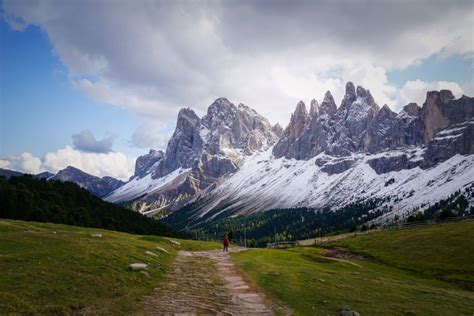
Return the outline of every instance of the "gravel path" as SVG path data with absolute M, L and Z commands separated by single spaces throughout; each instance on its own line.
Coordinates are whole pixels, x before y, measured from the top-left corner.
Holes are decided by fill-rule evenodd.
M 253 288 L 242 278 L 228 253 L 224 253 L 217 251 L 204 251 L 194 252 L 180 251 L 176 259 L 174 271 L 167 276 L 162 288 L 156 288 L 152 295 L 145 299 L 145 313 L 155 315 L 200 315 L 204 314 L 219 315 L 274 315 L 273 310 L 281 310 L 283 314 L 290 314 L 287 310 L 272 303 L 264 295 Z M 241 251 L 243 249 L 230 248 L 230 252 Z

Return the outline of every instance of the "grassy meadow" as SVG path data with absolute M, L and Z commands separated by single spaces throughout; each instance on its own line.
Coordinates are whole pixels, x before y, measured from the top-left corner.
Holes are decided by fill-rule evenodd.
M 0 314 L 16 313 L 25 314 L 57 314 L 72 313 L 105 314 L 127 314 L 140 312 L 140 302 L 144 295 L 149 294 L 153 288 L 158 286 L 163 277 L 171 268 L 178 250 L 204 250 L 220 248 L 220 244 L 180 240 L 181 245 L 172 244 L 168 238 L 134 235 L 112 231 L 53 224 L 0 220 Z M 127 269 L 130 263 L 147 263 L 149 276 Z M 168 253 L 157 250 L 157 246 L 167 249 Z M 95 234 L 102 234 L 101 238 L 90 236 Z M 154 253 L 147 255 L 146 251 Z
M 474 311 L 474 293 L 472 289 L 472 277 L 474 270 L 474 246 L 471 242 L 474 238 L 474 221 L 459 223 L 445 224 L 394 231 L 387 231 L 352 237 L 322 247 L 300 247 L 285 249 L 258 249 L 232 254 L 249 280 L 273 298 L 291 307 L 297 315 L 335 315 L 344 307 L 357 311 L 362 315 L 472 315 Z M 326 256 L 334 246 L 347 248 L 362 255 L 335 258 Z

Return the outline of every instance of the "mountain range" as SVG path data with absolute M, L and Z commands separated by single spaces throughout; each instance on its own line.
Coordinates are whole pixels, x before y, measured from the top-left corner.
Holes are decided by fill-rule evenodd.
M 398 114 L 385 105 L 380 107 L 367 89 L 348 82 L 341 104 L 337 106 L 330 91 L 326 92 L 322 103 L 312 100 L 308 109 L 303 101 L 299 101 L 286 128 L 273 124 L 245 104 L 236 105 L 225 98 L 219 98 L 212 103 L 203 117 L 199 117 L 191 108 L 184 108 L 179 111 L 175 130 L 165 151 L 153 150 L 137 158 L 134 175 L 126 183 L 110 177 L 96 177 L 73 167 L 68 167 L 55 174 L 46 172 L 35 176 L 43 179 L 73 182 L 109 202 L 129 204 L 136 210 L 149 215 L 179 213 L 186 205 L 186 212 L 181 212 L 191 225 L 242 214 L 250 214 L 269 210 L 290 208 L 335 209 L 351 204 L 370 200 L 377 202 L 373 211 L 380 215 L 374 222 L 390 221 L 395 217 L 405 217 L 417 210 L 422 210 L 456 192 L 471 192 L 474 185 L 474 98 L 465 96 L 456 99 L 450 90 L 427 91 L 426 100 L 421 107 L 414 103 L 406 104 Z M 0 175 L 8 177 L 22 174 L 2 169 Z M 470 204 L 474 206 L 474 196 L 468 196 Z
M 414 103 L 408 104 L 397 114 L 386 105 L 379 107 L 369 91 L 348 81 L 342 101 L 338 108 L 329 90 L 320 104 L 312 99 L 309 110 L 301 100 L 297 105 L 286 129 L 272 123 L 245 104 L 236 105 L 225 98 L 219 98 L 210 105 L 205 115 L 201 118 L 190 108 L 180 109 L 175 130 L 165 151 L 151 151 L 137 159 L 135 173 L 128 182 L 105 197 L 110 202 L 132 201 L 134 209 L 150 214 L 163 210 L 172 213 L 186 206 L 194 208 L 189 222 L 209 221 L 218 218 L 282 208 L 307 207 L 316 209 L 341 207 L 350 203 L 372 199 L 378 200 L 377 208 L 385 210 L 379 220 L 389 220 L 396 216 L 406 216 L 416 209 L 421 209 L 459 190 L 463 190 L 473 185 L 474 173 L 474 98 L 465 96 L 456 99 L 450 90 L 427 91 L 426 101 L 421 107 Z

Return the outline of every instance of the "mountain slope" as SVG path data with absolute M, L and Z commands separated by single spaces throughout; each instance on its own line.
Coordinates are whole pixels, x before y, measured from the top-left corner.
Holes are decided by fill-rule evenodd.
M 456 100 L 449 90 L 429 91 L 422 107 L 410 102 L 397 114 L 386 105 L 379 107 L 368 90 L 349 82 L 346 86 L 346 93 L 339 108 L 328 90 L 321 105 L 314 99 L 308 112 L 304 103 L 299 101 L 288 125 L 283 131 L 279 126 L 273 126 L 245 105 L 235 106 L 226 99 L 218 99 L 210 106 L 206 115 L 201 119 L 190 109 L 180 110 L 176 129 L 164 154 L 149 153 L 141 158 L 134 177 L 125 185 L 107 196 L 107 200 L 116 202 L 134 200 L 136 209 L 144 212 L 164 209 L 171 213 L 188 204 L 194 207 L 192 222 L 274 209 L 301 207 L 320 209 L 329 207 L 336 208 L 352 203 L 372 199 L 380 200 L 378 207 L 386 209 L 384 220 L 389 220 L 397 215 L 405 216 L 416 208 L 425 207 L 471 185 L 474 178 L 474 98 L 464 96 Z M 149 170 L 143 170 L 144 165 L 150 166 Z
M 219 98 L 210 105 L 206 115 L 200 118 L 189 108 L 183 109 L 179 112 L 175 131 L 168 143 L 166 153 L 153 151 L 137 159 L 135 174 L 129 182 L 106 197 L 107 201 L 118 202 L 133 200 L 137 200 L 137 209 L 146 210 L 164 208 L 175 210 L 196 199 L 207 190 L 211 189 L 227 176 L 236 172 L 245 158 L 255 152 L 268 148 L 277 141 L 280 130 L 279 126 L 273 126 L 264 118 L 253 110 L 243 104 L 235 105 L 225 98 Z
M 104 201 L 94 196 L 84 189 L 73 183 L 56 181 L 47 181 L 36 179 L 31 176 L 25 175 L 21 177 L 12 177 L 8 180 L 0 178 L 0 218 L 66 224 L 87 227 L 101 228 L 141 234 L 174 235 L 173 231 L 157 221 L 130 210 Z

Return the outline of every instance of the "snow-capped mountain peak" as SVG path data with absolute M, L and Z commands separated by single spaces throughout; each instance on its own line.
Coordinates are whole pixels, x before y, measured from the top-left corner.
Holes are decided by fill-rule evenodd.
M 131 181 L 107 197 L 110 201 L 136 200 L 141 210 L 162 209 L 172 212 L 194 201 L 199 205 L 198 217 L 204 214 L 238 214 L 277 208 L 302 206 L 320 208 L 330 205 L 341 206 L 359 199 L 404 199 L 397 206 L 397 212 L 408 212 L 426 202 L 441 198 L 472 183 L 474 176 L 474 99 L 466 96 L 456 100 L 450 91 L 430 91 L 422 108 L 414 103 L 407 104 L 398 114 L 385 105 L 380 109 L 369 90 L 348 81 L 344 97 L 338 108 L 329 90 L 320 105 L 315 99 L 311 102 L 309 113 L 303 101 L 298 102 L 287 127 L 283 129 L 278 125 L 272 126 L 266 119 L 244 104 L 236 106 L 227 99 L 219 98 L 210 105 L 205 116 L 200 119 L 190 108 L 179 111 L 176 129 L 164 154 L 151 153 L 137 159 L 137 167 L 143 167 Z

